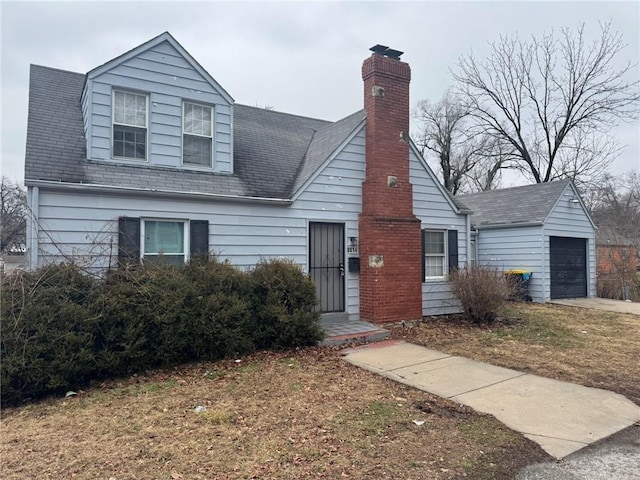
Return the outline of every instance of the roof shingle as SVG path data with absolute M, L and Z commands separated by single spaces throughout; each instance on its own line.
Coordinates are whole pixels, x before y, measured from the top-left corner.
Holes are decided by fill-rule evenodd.
M 464 195 L 454 197 L 455 201 L 459 206 L 472 210 L 471 222 L 474 227 L 479 227 L 491 225 L 509 225 L 535 223 L 543 223 L 570 181 L 563 180 L 552 182 L 529 185 Z

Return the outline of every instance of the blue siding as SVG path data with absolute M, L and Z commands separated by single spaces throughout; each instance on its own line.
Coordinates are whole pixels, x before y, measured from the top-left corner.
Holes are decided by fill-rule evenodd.
M 414 214 L 421 220 L 423 229 L 452 230 L 458 230 L 458 241 L 459 263 L 461 267 L 467 263 L 467 239 L 466 216 L 457 213 L 443 194 L 432 171 L 411 150 L 410 159 L 410 180 L 413 186 L 413 202 Z M 460 312 L 460 307 L 446 280 L 440 281 L 430 280 L 422 284 L 422 293 L 423 315 L 427 316 L 456 313 Z
M 357 222 L 361 207 L 361 184 L 364 179 L 364 129 L 362 129 L 342 151 L 324 169 L 291 206 L 190 200 L 173 198 L 148 198 L 120 193 L 112 195 L 41 190 L 40 203 L 40 224 L 42 228 L 39 235 L 40 254 L 39 265 L 62 261 L 66 256 L 98 270 L 115 264 L 117 253 L 117 220 L 119 216 L 177 219 L 207 219 L 210 224 L 209 248 L 239 267 L 250 268 L 263 257 L 282 257 L 291 259 L 308 270 L 308 222 L 315 221 L 344 222 L 346 236 L 358 236 Z M 358 274 L 346 273 L 346 309 L 351 319 L 359 316 Z
M 583 238 L 587 240 L 587 290 L 589 298 L 597 296 L 596 289 L 595 233 L 595 231 L 588 216 L 580 203 L 572 202 L 572 199 L 577 199 L 578 195 L 570 184 L 565 191 L 551 212 L 545 223 L 544 230 L 544 254 L 546 259 L 545 266 L 544 301 L 550 300 L 550 265 L 549 261 L 550 245 L 549 236 Z
M 212 105 L 214 109 L 214 171 L 232 172 L 232 150 L 231 105 L 200 73 L 193 68 L 169 42 L 165 41 L 119 63 L 88 81 L 83 97 L 83 108 L 88 157 L 95 160 L 111 160 L 111 93 L 113 88 L 127 89 L 148 94 L 148 164 L 182 168 L 182 106 L 183 100 Z
M 151 197 L 123 193 L 103 194 L 40 189 L 39 216 L 41 229 L 39 233 L 39 265 L 62 261 L 67 257 L 98 270 L 115 265 L 117 254 L 117 220 L 119 216 L 154 218 L 208 220 L 210 225 L 209 249 L 241 268 L 250 268 L 263 257 L 289 258 L 307 270 L 309 222 L 320 221 L 345 223 L 345 237 L 358 237 L 358 216 L 361 211 L 361 188 L 365 171 L 365 137 L 363 127 L 340 152 L 325 166 L 291 206 L 161 197 Z M 467 249 L 466 216 L 457 214 L 440 190 L 433 175 L 413 152 L 410 159 L 411 181 L 414 187 L 414 212 L 422 222 L 423 228 L 458 229 L 460 265 L 465 265 Z M 458 312 L 459 307 L 446 281 L 423 283 L 423 312 L 424 316 Z M 346 310 L 351 320 L 359 317 L 359 274 L 347 272 L 345 282 Z M 167 101 L 163 108 L 170 108 Z
M 544 302 L 543 284 L 545 275 L 543 257 L 542 226 L 488 229 L 484 229 L 479 232 L 477 240 L 478 256 L 478 265 L 490 266 L 502 271 L 514 269 L 522 269 L 532 272 L 529 288 L 530 296 L 537 302 Z

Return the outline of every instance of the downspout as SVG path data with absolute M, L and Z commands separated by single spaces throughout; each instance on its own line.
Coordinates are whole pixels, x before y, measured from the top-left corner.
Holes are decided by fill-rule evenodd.
M 28 187 L 27 203 L 28 209 L 26 235 L 27 235 L 28 261 L 28 270 L 36 270 L 38 266 L 38 240 L 39 195 L 39 187 Z
M 466 213 L 466 264 L 467 268 L 471 267 L 471 224 L 470 215 Z M 477 264 L 477 255 L 475 255 L 476 261 Z M 476 246 L 477 248 L 477 241 Z
M 548 295 L 547 297 L 546 282 L 546 265 L 548 264 L 550 270 L 550 256 L 548 261 L 546 260 L 545 239 L 546 238 L 545 225 L 541 227 L 542 236 L 541 234 L 541 290 L 542 299 L 541 297 L 541 303 L 546 303 L 551 300 L 550 295 L 550 282 L 549 285 Z

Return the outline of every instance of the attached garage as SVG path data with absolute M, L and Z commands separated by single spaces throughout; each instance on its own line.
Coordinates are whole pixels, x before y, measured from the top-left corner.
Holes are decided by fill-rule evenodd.
M 461 207 L 471 210 L 472 237 L 478 264 L 492 266 L 501 270 L 522 269 L 532 272 L 528 294 L 537 302 L 544 302 L 554 299 L 592 297 L 596 296 L 595 232 L 596 228 L 575 186 L 569 181 L 557 181 L 455 197 Z

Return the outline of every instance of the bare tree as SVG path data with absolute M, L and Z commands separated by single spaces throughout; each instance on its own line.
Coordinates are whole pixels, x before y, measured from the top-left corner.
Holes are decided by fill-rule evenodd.
M 26 220 L 27 207 L 25 190 L 19 184 L 11 182 L 8 178 L 2 176 L 0 191 L 0 218 L 1 222 L 0 245 L 0 253 L 3 254 L 14 251 L 23 251 L 25 246 Z
M 598 287 L 599 295 L 626 299 L 630 289 L 637 288 L 636 273 L 640 248 L 640 173 L 632 171 L 617 177 L 605 175 L 586 190 L 585 198 L 591 209 L 593 218 L 599 228 L 597 233 Z
M 617 58 L 625 46 L 619 33 L 612 31 L 610 24 L 603 24 L 599 38 L 589 44 L 586 38 L 584 24 L 575 30 L 563 29 L 558 36 L 553 33 L 533 38 L 527 43 L 516 37 L 500 37 L 499 41 L 491 44 L 491 53 L 485 61 L 477 61 L 472 54 L 460 58 L 457 70 L 453 74 L 459 85 L 459 93 L 464 99 L 469 113 L 485 133 L 503 140 L 517 158 L 516 166 L 525 176 L 538 183 L 569 177 L 579 181 L 604 171 L 619 151 L 606 134 L 619 123 L 636 117 L 640 100 L 640 81 L 631 78 L 633 64 L 617 67 Z
M 501 170 L 508 167 L 507 158 L 499 147 L 499 140 L 478 130 L 473 123 L 469 110 L 449 90 L 436 104 L 426 100 L 419 102 L 414 115 L 420 124 L 416 142 L 424 156 L 429 151 L 437 158 L 444 187 L 454 195 L 465 190 L 487 190 L 495 187 Z

